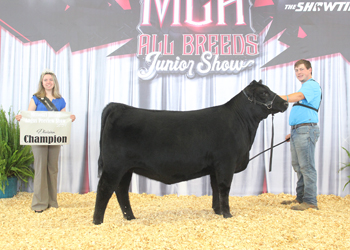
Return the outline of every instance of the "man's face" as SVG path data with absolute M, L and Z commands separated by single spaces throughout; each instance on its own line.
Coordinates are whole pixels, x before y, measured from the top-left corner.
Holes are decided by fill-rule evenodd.
M 305 65 L 303 64 L 298 65 L 300 66 L 295 67 L 295 73 L 298 80 L 302 83 L 303 83 L 312 78 L 312 68 L 306 69 Z

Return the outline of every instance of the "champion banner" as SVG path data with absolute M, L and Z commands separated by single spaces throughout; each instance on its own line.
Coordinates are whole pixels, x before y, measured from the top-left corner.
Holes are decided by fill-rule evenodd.
M 20 145 L 60 145 L 69 144 L 70 140 L 71 124 L 72 121 L 70 117 L 71 113 L 67 112 L 58 112 L 36 111 L 21 111 L 22 117 L 20 124 Z

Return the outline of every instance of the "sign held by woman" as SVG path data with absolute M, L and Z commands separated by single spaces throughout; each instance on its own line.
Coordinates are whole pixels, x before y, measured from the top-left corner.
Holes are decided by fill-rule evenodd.
M 59 112 L 37 111 L 21 111 L 22 117 L 20 121 L 20 145 L 62 145 L 69 144 L 70 140 L 70 136 L 72 119 L 70 117 L 72 113 L 66 112 Z

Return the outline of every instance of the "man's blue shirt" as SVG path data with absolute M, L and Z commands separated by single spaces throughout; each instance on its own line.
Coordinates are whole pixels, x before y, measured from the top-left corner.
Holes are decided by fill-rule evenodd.
M 297 91 L 303 93 L 305 99 L 301 100 L 299 103 L 318 109 L 320 104 L 321 98 L 321 89 L 318 83 L 314 79 L 310 79 L 301 85 L 303 86 Z M 314 110 L 301 106 L 293 106 L 290 114 L 289 121 L 289 125 L 293 126 L 294 125 L 305 123 L 318 123 L 318 113 Z

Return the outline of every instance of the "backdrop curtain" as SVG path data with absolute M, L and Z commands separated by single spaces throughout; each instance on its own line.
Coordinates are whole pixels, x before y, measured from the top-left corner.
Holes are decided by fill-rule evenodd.
M 264 64 L 285 50 L 286 46 L 275 38 L 263 43 L 268 28 L 259 35 L 259 56 L 252 67 L 237 74 L 214 75 L 189 79 L 183 75 L 159 75 L 150 81 L 140 80 L 137 76 L 139 61 L 135 55 L 107 57 L 124 43 L 113 43 L 103 46 L 72 53 L 69 44 L 56 53 L 45 41 L 24 44 L 6 30 L 1 27 L 0 60 L 0 95 L 2 107 L 7 111 L 11 106 L 13 111 L 27 110 L 30 99 L 37 89 L 41 72 L 48 67 L 56 73 L 60 86 L 60 91 L 67 104 L 67 111 L 76 115 L 76 120 L 72 125 L 70 145 L 62 146 L 59 162 L 58 192 L 82 193 L 96 191 L 98 182 L 97 169 L 97 162 L 99 155 L 99 145 L 101 114 L 104 107 L 110 102 L 116 102 L 147 109 L 188 111 L 224 104 L 238 93 L 253 80 L 260 80 L 276 93 L 282 95 L 295 92 L 302 86 L 295 77 L 293 62 L 273 67 L 261 68 Z M 319 114 L 321 135 L 316 147 L 316 164 L 318 175 L 318 193 L 344 196 L 350 193 L 350 185 L 342 190 L 350 174 L 350 170 L 338 171 L 349 159 L 342 147 L 349 149 L 349 120 L 350 94 L 348 86 L 349 80 L 349 63 L 339 54 L 310 59 L 313 67 L 313 77 L 322 87 L 322 102 Z M 292 169 L 289 144 L 285 143 L 274 149 L 273 167 L 271 172 L 268 171 L 270 154 L 266 153 L 251 161 L 246 170 L 234 176 L 230 194 L 240 196 L 261 194 L 264 190 L 264 182 L 268 193 L 288 193 L 295 194 L 296 175 Z M 211 190 L 209 176 L 172 185 L 168 185 L 134 174 L 130 188 L 131 192 L 161 195 L 169 194 L 188 195 L 211 195 Z M 260 123 L 250 154 L 251 157 L 270 147 L 272 120 L 270 116 Z M 274 118 L 275 136 L 275 144 L 281 142 L 290 131 L 288 120 L 291 105 L 286 112 L 276 114 Z M 26 191 L 33 192 L 30 184 Z

